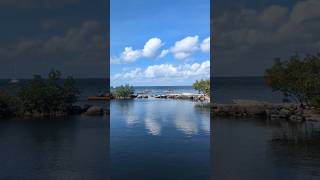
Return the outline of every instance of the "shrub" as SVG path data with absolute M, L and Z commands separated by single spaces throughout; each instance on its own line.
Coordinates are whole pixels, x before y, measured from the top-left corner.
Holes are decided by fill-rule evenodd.
M 52 70 L 49 74 L 47 79 L 43 79 L 40 75 L 35 75 L 31 81 L 26 84 L 21 90 L 19 94 L 19 99 L 20 97 L 22 103 L 24 112 L 34 113 L 38 113 L 44 115 L 51 115 L 57 113 L 62 113 L 67 111 L 70 106 L 77 101 L 79 93 L 78 89 L 75 86 L 75 81 L 70 77 L 63 81 L 60 76 L 61 76 L 60 71 Z
M 317 107 L 320 107 L 320 102 L 319 104 L 320 96 L 320 55 L 318 54 L 316 55 L 309 55 L 303 58 L 297 55 L 291 57 L 287 60 L 276 59 L 272 67 L 266 70 L 265 74 L 265 78 L 269 86 L 275 91 L 279 91 L 283 93 L 285 97 L 284 100 L 287 101 L 293 101 L 300 104 L 301 107 L 305 107 L 305 105 Z
M 19 103 L 17 98 L 9 95 L 5 92 L 4 91 L 0 91 L 0 117 L 7 117 L 12 116 L 19 112 L 20 110 Z
M 131 97 L 134 93 L 134 88 L 132 86 L 126 85 L 121 85 L 121 86 L 114 88 L 113 88 L 111 93 L 113 98 L 122 99 L 124 99 L 131 98 Z
M 199 80 L 198 82 L 198 80 L 194 83 L 193 84 L 193 88 L 199 92 L 200 93 L 210 96 L 210 80 Z

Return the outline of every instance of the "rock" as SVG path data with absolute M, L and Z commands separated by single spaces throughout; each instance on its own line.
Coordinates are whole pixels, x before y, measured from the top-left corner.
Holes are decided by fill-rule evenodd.
M 265 110 L 266 116 L 271 117 L 273 115 L 274 115 L 278 114 L 278 110 L 277 110 L 273 108 L 269 108 Z
M 133 98 L 137 98 L 139 96 L 137 95 L 132 94 L 130 97 Z
M 247 113 L 251 115 L 256 115 L 254 116 L 258 115 L 261 116 L 259 115 L 264 115 L 266 114 L 265 109 L 265 107 L 263 106 L 246 106 L 246 108 L 245 108 Z
M 91 105 L 85 104 L 82 108 L 82 113 L 84 113 L 91 107 L 93 106 Z
M 272 114 L 270 117 L 271 120 L 280 120 L 281 118 L 281 116 L 276 114 Z
M 148 98 L 148 95 L 143 95 L 141 94 L 136 97 L 138 98 L 140 99 L 141 98 Z
M 291 111 L 285 108 L 282 108 L 279 112 L 280 117 L 285 118 L 291 117 L 289 116 L 292 114 Z
M 290 121 L 295 122 L 301 122 L 305 119 L 301 116 L 299 115 L 291 115 L 289 119 Z
M 101 107 L 95 106 L 93 106 L 89 108 L 85 113 L 85 115 L 92 116 L 104 115 L 103 114 L 103 109 Z
M 320 116 L 319 112 L 312 110 L 304 110 L 303 113 L 304 118 L 308 121 L 315 121 L 320 122 Z

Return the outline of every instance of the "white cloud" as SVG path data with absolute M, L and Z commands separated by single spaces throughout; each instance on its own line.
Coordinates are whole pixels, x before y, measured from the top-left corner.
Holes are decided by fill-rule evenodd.
M 149 66 L 144 72 L 144 76 L 147 78 L 167 77 L 173 77 L 177 75 L 178 71 L 177 67 L 172 66 L 174 65 L 168 64 L 160 64 L 162 65 L 157 65 Z
M 198 44 L 199 36 L 189 36 L 181 40 L 176 42 L 175 44 L 171 49 L 171 51 L 176 59 L 178 59 L 182 60 L 187 58 L 191 56 L 194 52 L 198 50 Z
M 143 49 L 139 49 L 135 50 L 131 47 L 126 47 L 119 57 L 115 56 L 115 58 L 114 56 L 111 62 L 113 64 L 121 64 L 132 63 L 139 59 L 140 58 L 144 57 L 147 58 L 153 58 L 157 56 L 159 50 L 163 44 L 162 43 L 161 39 L 157 38 L 150 38 L 145 44 Z
M 124 51 L 124 53 L 123 51 L 120 57 L 120 60 L 124 62 L 124 63 L 128 63 L 136 61 L 137 59 L 141 57 L 141 51 L 139 50 L 133 50 L 133 48 L 131 47 L 126 47 Z
M 141 68 L 136 68 L 136 69 L 126 72 L 118 74 L 117 74 L 112 78 L 119 79 L 133 79 L 137 77 L 140 77 L 141 75 Z
M 113 64 L 120 64 L 120 60 L 116 57 L 110 57 L 110 63 Z
M 111 77 L 112 81 L 118 81 L 125 80 L 131 82 L 133 81 L 131 80 L 139 80 L 153 79 L 151 80 L 168 79 L 172 80 L 179 79 L 184 79 L 195 78 L 200 79 L 205 78 L 209 78 L 210 74 L 210 61 L 208 60 L 201 63 L 185 64 L 181 65 L 163 64 L 157 65 L 153 65 L 149 66 L 143 70 L 144 69 L 138 68 L 134 69 L 130 71 L 125 71 L 121 73 L 119 73 Z
M 164 50 L 163 49 L 158 57 L 159 58 L 163 58 L 168 54 L 169 54 L 170 51 L 167 49 Z
M 161 48 L 164 44 L 162 42 L 160 38 L 152 38 L 148 40 L 145 44 L 143 49 L 139 49 L 135 50 L 131 47 L 126 47 L 120 56 L 114 56 L 111 60 L 111 64 L 121 64 L 132 63 L 141 58 L 150 58 L 148 59 L 157 58 L 165 58 L 170 52 L 176 59 L 183 60 L 189 58 L 191 55 L 200 50 L 205 53 L 210 52 L 210 37 L 207 38 L 200 43 L 199 42 L 199 36 L 189 36 L 177 42 L 170 48 L 161 50 Z
M 148 40 L 144 46 L 144 49 L 142 51 L 142 56 L 149 58 L 151 58 L 155 57 L 158 52 L 159 49 L 161 48 L 162 44 L 161 40 L 158 38 L 151 38 L 149 41 Z
M 202 51 L 203 52 L 207 53 L 210 52 L 210 37 L 209 37 L 205 39 L 204 39 L 201 44 L 200 47 Z

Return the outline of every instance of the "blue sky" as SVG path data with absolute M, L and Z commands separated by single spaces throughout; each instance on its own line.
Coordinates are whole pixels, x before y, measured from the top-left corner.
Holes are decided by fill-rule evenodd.
M 147 85 L 191 85 L 195 79 L 208 78 L 210 73 L 209 70 L 209 47 L 210 41 L 209 37 L 210 31 L 210 0 L 139 0 L 135 1 L 129 0 L 111 0 L 111 85 L 116 86 L 123 84 L 138 85 L 142 86 Z

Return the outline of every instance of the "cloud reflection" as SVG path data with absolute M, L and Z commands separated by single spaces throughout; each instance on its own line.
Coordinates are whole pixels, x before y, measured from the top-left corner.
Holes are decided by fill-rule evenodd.
M 156 136 L 156 135 L 160 135 L 161 133 L 161 128 L 162 130 L 161 123 L 154 119 L 150 117 L 146 117 L 145 120 L 145 126 L 148 131 L 148 133 L 149 133 Z
M 200 124 L 201 128 L 205 133 L 209 134 L 210 132 L 210 117 L 208 116 L 204 117 L 202 117 L 201 120 Z
M 194 135 L 198 134 L 198 127 L 196 121 L 193 117 L 191 113 L 187 113 L 180 111 L 179 111 L 175 120 L 175 125 L 177 129 L 181 131 L 187 135 Z

